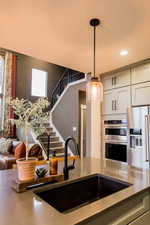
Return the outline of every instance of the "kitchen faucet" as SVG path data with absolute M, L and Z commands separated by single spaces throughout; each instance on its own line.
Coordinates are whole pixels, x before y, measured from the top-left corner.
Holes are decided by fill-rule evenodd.
M 64 162 L 64 170 L 63 168 L 64 176 L 64 180 L 70 179 L 69 178 L 69 170 L 73 169 L 75 168 L 74 163 L 75 165 L 75 159 L 73 160 L 73 164 L 68 166 L 68 145 L 71 140 L 74 144 L 75 149 L 78 154 L 79 154 L 78 148 L 75 138 L 74 138 L 70 136 L 65 140 L 65 154 L 64 159 L 65 157 Z

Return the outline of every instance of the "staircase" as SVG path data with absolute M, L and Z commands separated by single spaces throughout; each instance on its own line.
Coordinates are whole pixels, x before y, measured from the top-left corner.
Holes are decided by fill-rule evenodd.
M 45 123 L 46 132 L 39 136 L 38 139 L 47 157 L 47 158 L 52 156 L 55 151 L 57 157 L 63 157 L 64 155 L 64 145 L 62 141 L 60 141 L 60 139 L 56 134 L 56 132 L 54 132 L 52 126 L 51 128 L 49 123 L 47 123 L 46 125 Z
M 45 123 L 46 132 L 41 135 L 37 138 L 47 157 L 47 159 L 52 156 L 54 152 L 56 153 L 56 157 L 64 157 L 64 141 L 60 139 L 58 132 L 54 131 L 55 130 L 51 127 L 50 123 Z M 85 74 L 80 72 L 74 71 L 70 69 L 66 69 L 63 73 L 60 79 L 57 84 L 52 93 L 51 100 L 51 111 L 65 89 L 69 83 L 71 83 L 85 78 Z M 69 157 L 70 155 L 71 157 L 72 153 L 69 149 L 68 154 Z

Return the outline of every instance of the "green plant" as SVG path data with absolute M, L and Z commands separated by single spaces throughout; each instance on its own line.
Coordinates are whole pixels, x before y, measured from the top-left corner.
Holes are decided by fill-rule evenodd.
M 28 144 L 28 136 L 29 130 L 34 131 L 37 136 L 41 135 L 46 129 L 44 125 L 49 119 L 49 112 L 47 112 L 45 111 L 49 104 L 48 100 L 45 98 L 39 98 L 36 102 L 32 103 L 31 101 L 23 99 L 20 99 L 20 101 L 17 97 L 16 99 L 12 99 L 10 102 L 10 104 L 12 107 L 16 116 L 17 116 L 17 119 L 11 119 L 11 121 L 14 125 L 15 123 L 17 127 L 22 127 L 24 130 L 26 141 L 26 160 L 28 160 L 28 155 L 29 151 Z
M 48 171 L 43 167 L 39 168 L 37 168 L 36 173 L 39 178 L 40 178 L 44 177 L 47 173 Z

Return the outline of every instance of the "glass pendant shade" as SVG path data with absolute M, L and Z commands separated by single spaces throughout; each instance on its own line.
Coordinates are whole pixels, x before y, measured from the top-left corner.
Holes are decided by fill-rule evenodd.
M 88 101 L 95 100 L 99 100 L 101 103 L 103 100 L 103 86 L 101 82 L 99 81 L 97 80 L 99 79 L 91 79 L 87 84 L 87 96 L 88 100 L 87 98 Z

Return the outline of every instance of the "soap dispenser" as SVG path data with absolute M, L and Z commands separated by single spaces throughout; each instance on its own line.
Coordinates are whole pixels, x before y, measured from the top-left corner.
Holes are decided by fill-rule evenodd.
M 58 159 L 56 157 L 56 151 L 54 151 L 51 159 L 50 160 L 50 175 L 56 175 L 58 171 Z

